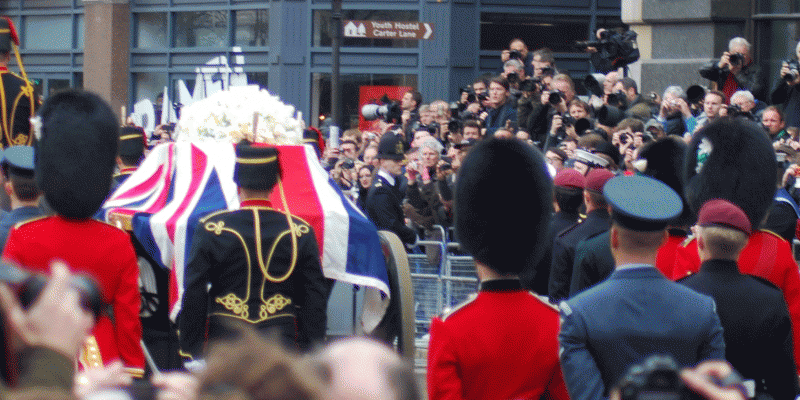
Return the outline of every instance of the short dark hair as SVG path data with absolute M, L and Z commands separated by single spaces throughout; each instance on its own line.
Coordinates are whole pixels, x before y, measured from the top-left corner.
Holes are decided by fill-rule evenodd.
M 41 192 L 36 185 L 35 179 L 23 177 L 11 174 L 9 178 L 11 182 L 14 192 L 20 201 L 32 201 L 37 199 L 41 194 Z
M 572 188 L 556 186 L 554 188 L 554 197 L 561 211 L 575 214 L 583 203 L 583 190 L 576 188 Z
M 585 102 L 578 98 L 575 98 L 569 102 L 568 105 L 568 109 L 572 107 L 573 106 L 578 106 L 584 109 L 587 113 L 587 114 L 591 114 L 591 108 L 589 104 Z
M 500 75 L 494 77 L 490 80 L 490 84 L 492 83 L 496 83 L 504 87 L 507 92 L 510 88 L 508 80 L 504 77 Z
M 468 119 L 463 122 L 462 132 L 463 132 L 463 128 L 467 128 L 467 127 L 480 129 L 481 127 L 480 121 L 475 119 Z
M 419 107 L 422 103 L 422 96 L 420 92 L 412 89 L 407 92 L 411 94 L 413 99 L 416 103 L 416 108 L 420 108 Z
M 553 52 L 549 48 L 546 47 L 538 49 L 532 53 L 534 58 L 538 56 L 540 62 L 547 62 L 551 63 L 551 64 L 555 62 Z
M 607 207 L 607 203 L 603 194 L 592 190 L 585 190 L 588 194 L 591 201 L 596 208 L 600 208 L 603 209 Z
M 629 77 L 624 77 L 620 79 L 620 81 L 626 91 L 632 88 L 633 88 L 636 94 L 638 94 L 638 86 L 635 80 Z

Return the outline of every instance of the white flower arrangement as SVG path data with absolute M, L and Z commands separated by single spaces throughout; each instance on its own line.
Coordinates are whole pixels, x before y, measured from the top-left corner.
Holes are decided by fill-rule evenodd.
M 302 144 L 303 122 L 297 117 L 294 106 L 283 103 L 280 98 L 256 86 L 237 86 L 217 93 L 183 108 L 180 119 L 175 129 L 175 140 L 194 142 L 224 142 L 235 143 L 245 138 L 254 142 L 274 144 Z

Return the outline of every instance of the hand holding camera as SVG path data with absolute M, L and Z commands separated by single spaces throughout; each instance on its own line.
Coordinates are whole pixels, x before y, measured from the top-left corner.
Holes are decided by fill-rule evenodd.
M 786 60 L 782 62 L 782 67 L 780 71 L 780 75 L 783 80 L 787 85 L 792 86 L 800 83 L 800 63 L 796 60 Z
M 739 72 L 743 66 L 744 60 L 744 55 L 740 53 L 736 53 L 724 52 L 718 64 L 719 68 L 725 71 L 729 71 L 735 74 Z

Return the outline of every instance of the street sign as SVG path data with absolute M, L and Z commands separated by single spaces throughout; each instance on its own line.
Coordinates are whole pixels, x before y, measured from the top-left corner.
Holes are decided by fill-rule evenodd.
M 430 39 L 433 33 L 433 24 L 413 21 L 370 21 L 346 20 L 344 23 L 344 36 L 350 38 L 366 38 L 389 39 Z

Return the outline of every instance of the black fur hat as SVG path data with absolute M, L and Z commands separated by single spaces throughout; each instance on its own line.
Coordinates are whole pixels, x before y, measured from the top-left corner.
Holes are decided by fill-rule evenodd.
M 110 106 L 96 94 L 79 90 L 68 90 L 51 95 L 44 103 L 39 111 L 41 119 L 41 136 L 37 143 L 35 172 L 37 183 L 45 195 L 46 200 L 57 213 L 67 218 L 78 219 L 88 218 L 95 214 L 109 194 L 118 147 L 119 127 L 118 121 Z
M 639 160 L 646 160 L 646 166 L 639 172 L 661 181 L 666 184 L 681 196 L 683 204 L 683 211 L 681 215 L 673 224 L 680 226 L 686 226 L 691 225 L 694 221 L 694 217 L 692 212 L 684 195 L 683 168 L 685 163 L 687 148 L 686 142 L 674 136 L 667 136 L 656 141 L 645 144 L 640 150 L 639 155 Z
M 700 207 L 709 199 L 720 198 L 728 200 L 739 206 L 746 213 L 752 224 L 754 230 L 758 228 L 773 200 L 775 193 L 775 174 L 777 163 L 770 140 L 759 125 L 743 118 L 724 118 L 711 124 L 697 133 L 689 145 L 684 172 L 686 177 L 685 196 L 693 211 L 697 213 Z
M 265 191 L 272 189 L 276 183 L 280 173 L 280 168 L 277 149 L 273 147 L 255 146 L 240 144 L 236 146 L 236 163 L 234 173 L 234 180 L 238 186 L 248 189 L 254 190 Z
M 523 270 L 536 264 L 542 256 L 543 245 L 551 217 L 553 185 L 542 154 L 536 149 L 516 139 L 489 139 L 474 146 L 460 168 L 455 191 L 455 208 L 456 234 L 461 244 L 478 261 L 500 273 L 518 274 Z

